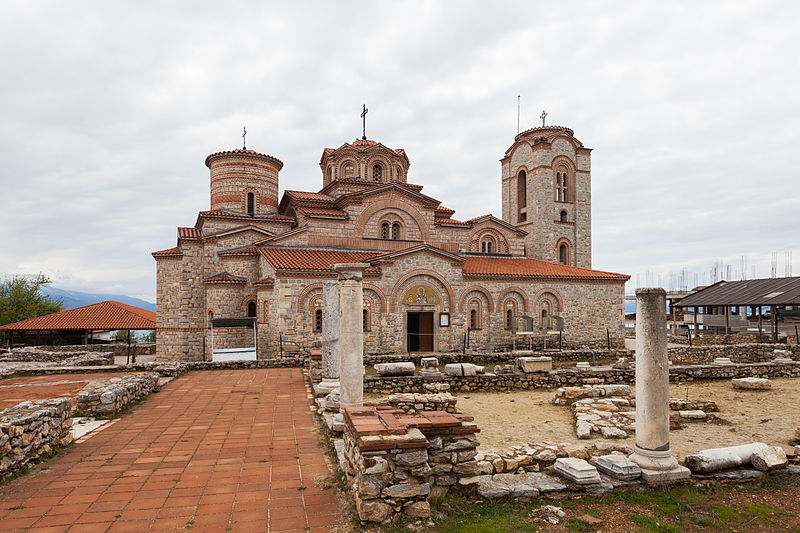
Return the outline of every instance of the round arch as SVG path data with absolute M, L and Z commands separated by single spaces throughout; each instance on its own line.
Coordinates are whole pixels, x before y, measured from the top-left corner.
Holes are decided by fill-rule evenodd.
M 509 253 L 509 244 L 507 238 L 499 231 L 493 228 L 476 229 L 470 236 L 469 243 L 469 250 L 472 252 L 481 252 L 481 240 L 486 236 L 491 236 L 494 240 L 497 246 L 497 253 L 505 254 Z
M 538 307 L 539 302 L 540 298 L 547 294 L 551 295 L 555 298 L 557 307 L 554 311 L 558 311 L 559 312 L 563 311 L 563 300 L 561 296 L 555 289 L 549 288 L 543 288 L 536 292 L 532 300 L 535 307 Z
M 482 293 L 486 298 L 487 302 L 488 312 L 490 313 L 494 312 L 494 306 L 493 299 L 489 291 L 484 288 L 479 286 L 473 285 L 474 286 L 467 287 L 462 293 L 459 303 L 458 311 L 463 313 L 464 309 L 464 305 L 467 298 L 471 293 L 476 292 Z
M 447 305 L 445 309 L 452 310 L 455 300 L 454 294 L 450 285 L 444 277 L 434 271 L 426 269 L 416 269 L 402 276 L 395 284 L 390 295 L 388 309 L 389 312 L 395 312 L 396 306 L 397 296 L 400 290 L 407 281 L 416 276 L 429 276 L 437 280 L 447 293 L 448 299 Z
M 521 299 L 523 303 L 523 307 L 522 311 L 525 313 L 529 313 L 529 301 L 527 296 L 524 290 L 518 287 L 515 286 L 507 288 L 501 292 L 497 300 L 497 308 L 500 309 L 503 307 L 503 303 L 507 296 L 511 294 L 517 294 Z
M 391 199 L 387 198 L 378 201 L 371 205 L 360 214 L 354 225 L 355 235 L 364 235 L 367 224 L 374 215 L 381 210 L 394 208 L 399 211 L 404 212 L 414 220 L 419 230 L 422 240 L 427 242 L 430 241 L 430 232 L 424 217 L 414 206 L 407 202 L 393 198 Z
M 297 312 L 300 313 L 304 312 L 305 308 L 304 306 L 306 298 L 315 290 L 320 290 L 321 292 L 323 286 L 321 282 L 316 282 L 308 285 L 302 290 L 298 296 L 297 305 Z
M 375 293 L 378 299 L 379 303 L 379 309 L 378 309 L 380 313 L 386 313 L 386 298 L 382 290 L 377 286 L 373 284 L 369 283 L 362 283 L 363 290 L 370 290 Z

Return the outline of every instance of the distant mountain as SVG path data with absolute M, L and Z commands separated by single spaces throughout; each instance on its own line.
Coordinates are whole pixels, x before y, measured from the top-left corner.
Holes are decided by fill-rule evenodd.
M 44 294 L 57 298 L 63 298 L 64 309 L 71 309 L 104 301 L 112 300 L 155 312 L 156 310 L 156 304 L 140 299 L 120 294 L 99 294 L 65 290 L 49 285 L 43 285 L 41 289 Z

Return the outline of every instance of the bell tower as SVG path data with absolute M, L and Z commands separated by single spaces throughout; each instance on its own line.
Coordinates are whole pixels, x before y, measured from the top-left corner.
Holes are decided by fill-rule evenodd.
M 517 135 L 501 160 L 502 176 L 502 216 L 504 221 L 526 231 L 526 256 L 534 258 L 591 269 L 591 149 L 584 147 L 569 128 L 558 126 L 544 126 L 530 129 Z

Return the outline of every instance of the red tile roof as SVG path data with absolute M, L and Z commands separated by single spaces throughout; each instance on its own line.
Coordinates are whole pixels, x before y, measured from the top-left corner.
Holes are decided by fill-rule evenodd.
M 332 271 L 331 265 L 339 263 L 359 263 L 377 255 L 377 252 L 326 249 L 275 247 L 266 247 L 259 250 L 276 270 L 313 271 Z M 376 267 L 368 267 L 365 272 L 379 272 Z
M 218 208 L 219 209 L 208 210 L 199 212 L 199 217 L 220 217 L 243 218 L 263 220 L 294 222 L 294 218 L 279 214 L 263 215 L 258 214 L 254 215 L 248 215 L 244 213 L 240 213 Z
M 219 273 L 214 275 L 204 280 L 205 283 L 246 283 L 247 279 L 243 277 L 237 276 L 231 274 L 226 271 Z
M 272 156 L 251 150 L 243 149 L 236 149 L 234 150 L 217 152 L 209 155 L 205 161 L 206 166 L 209 166 L 209 162 L 213 159 L 226 156 L 252 156 L 262 158 L 266 158 L 277 164 L 279 171 L 283 166 L 283 162 Z
M 203 237 L 201 233 L 196 227 L 178 227 L 178 237 L 184 239 L 195 239 Z
M 334 198 L 325 194 L 304 191 L 290 190 L 285 190 L 284 193 L 294 199 L 299 200 L 308 200 L 325 202 L 330 203 L 334 202 L 336 200 Z
M 173 248 L 155 251 L 150 254 L 155 257 L 160 256 L 182 256 L 182 252 L 180 247 L 173 247 Z
M 124 329 L 156 329 L 156 313 L 126 304 L 114 301 L 104 301 L 98 303 L 37 317 L 6 325 L 0 326 L 0 330 L 101 330 Z
M 327 209 L 313 208 L 301 207 L 297 209 L 307 215 L 314 217 L 314 216 L 325 217 L 332 217 L 344 219 L 348 218 L 348 214 L 344 211 L 333 209 Z
M 437 206 L 435 210 L 436 212 L 436 216 L 443 218 L 448 218 L 454 214 L 455 210 L 442 206 Z
M 467 222 L 459 221 L 454 219 L 448 218 L 435 218 L 434 221 L 437 224 L 448 224 L 464 226 L 470 226 L 471 224 Z
M 258 253 L 258 249 L 254 246 L 247 246 L 218 252 L 218 255 L 223 255 L 227 256 L 234 255 L 255 255 Z
M 627 275 L 588 269 L 560 264 L 529 258 L 480 257 L 469 257 L 464 264 L 463 269 L 464 275 L 481 276 L 554 278 L 583 279 L 605 279 L 626 280 L 631 277 Z

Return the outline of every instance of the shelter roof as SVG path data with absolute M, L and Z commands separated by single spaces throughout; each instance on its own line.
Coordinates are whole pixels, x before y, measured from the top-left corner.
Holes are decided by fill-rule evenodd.
M 0 326 L 0 330 L 8 331 L 45 330 L 101 330 L 124 329 L 156 329 L 156 313 L 116 301 L 104 301 L 98 303 L 58 312 Z
M 684 307 L 746 305 L 752 306 L 763 305 L 800 305 L 800 277 L 787 277 L 785 278 L 772 278 L 737 281 L 721 281 L 698 291 L 673 303 L 674 306 Z
M 494 277 L 556 278 L 573 279 L 598 279 L 628 280 L 630 276 L 622 274 L 589 269 L 555 263 L 529 258 L 487 257 L 468 257 L 463 266 L 463 275 Z

